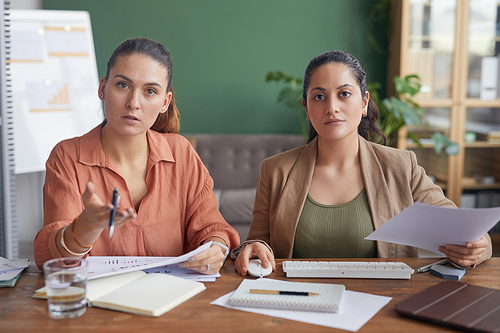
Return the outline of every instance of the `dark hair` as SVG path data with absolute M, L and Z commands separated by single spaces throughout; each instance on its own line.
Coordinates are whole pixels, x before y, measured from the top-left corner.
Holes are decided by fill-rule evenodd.
M 317 69 L 325 64 L 334 63 L 340 63 L 345 65 L 359 85 L 363 98 L 367 90 L 366 79 L 366 74 L 359 62 L 355 57 L 344 51 L 336 50 L 334 51 L 328 51 L 320 54 L 311 60 L 305 71 L 303 83 L 303 97 L 304 103 L 307 103 L 307 91 L 309 87 L 312 76 Z M 367 116 L 362 118 L 358 128 L 358 134 L 370 141 L 386 144 L 386 138 L 382 131 L 377 126 L 377 121 L 380 113 L 374 101 L 370 97 L 368 104 Z M 309 126 L 309 132 L 308 143 L 310 142 L 318 135 L 311 123 Z
M 167 92 L 173 92 L 172 81 L 172 61 L 169 53 L 162 44 L 146 38 L 136 38 L 127 40 L 118 46 L 113 52 L 107 64 L 105 79 L 108 80 L 110 71 L 115 65 L 117 58 L 121 56 L 126 56 L 139 53 L 140 54 L 146 55 L 165 67 L 167 71 Z M 159 114 L 151 129 L 163 133 L 178 133 L 180 125 L 180 114 L 175 104 L 175 100 L 172 94 L 172 99 L 169 105 L 167 112 Z

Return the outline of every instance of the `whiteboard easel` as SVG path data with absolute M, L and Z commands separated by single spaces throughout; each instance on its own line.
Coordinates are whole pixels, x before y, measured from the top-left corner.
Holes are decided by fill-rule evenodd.
M 98 76 L 89 13 L 80 11 L 24 10 L 11 10 L 11 46 L 10 65 L 12 76 L 12 89 L 14 116 L 15 174 L 44 171 L 46 161 L 52 149 L 59 141 L 84 134 L 102 121 L 102 105 L 97 96 Z

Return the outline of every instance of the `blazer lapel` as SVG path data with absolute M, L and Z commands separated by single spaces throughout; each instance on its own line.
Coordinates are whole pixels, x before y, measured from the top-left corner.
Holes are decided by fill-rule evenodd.
M 391 197 L 382 168 L 374 151 L 368 142 L 360 136 L 359 138 L 360 160 L 361 170 L 374 227 L 376 230 L 394 215 Z M 377 242 L 377 248 L 379 252 L 378 257 L 394 257 L 395 253 L 395 245 L 382 242 Z
M 273 236 L 271 240 L 276 246 L 277 257 L 291 258 L 292 254 L 296 228 L 310 185 L 314 171 L 314 167 L 316 162 L 317 148 L 317 137 L 307 145 L 298 157 L 290 172 L 276 208 L 276 210 Z

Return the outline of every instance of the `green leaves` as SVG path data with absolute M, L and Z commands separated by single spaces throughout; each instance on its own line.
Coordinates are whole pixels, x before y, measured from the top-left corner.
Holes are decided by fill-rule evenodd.
M 266 82 L 275 81 L 279 82 L 281 81 L 287 83 L 295 82 L 296 85 L 302 85 L 303 80 L 300 78 L 295 78 L 291 76 L 285 74 L 281 71 L 271 71 L 273 72 L 268 72 L 266 76 Z
M 419 75 L 412 74 L 414 75 L 408 75 L 403 78 L 397 76 L 393 79 L 397 93 L 406 99 L 409 99 L 405 95 L 412 97 L 417 94 L 420 90 L 421 87 Z
M 456 143 L 452 141 L 447 137 L 441 133 L 437 132 L 432 135 L 432 138 L 434 142 L 434 149 L 437 154 L 440 154 L 443 148 L 445 148 L 445 152 L 449 155 L 455 155 L 459 153 L 460 146 Z
M 415 125 L 425 123 L 425 111 L 413 98 L 420 90 L 421 87 L 419 75 L 412 75 L 408 75 L 403 78 L 398 76 L 394 77 L 393 81 L 395 85 L 396 95 L 389 98 L 386 98 L 381 101 L 376 90 L 380 88 L 380 84 L 376 83 L 370 84 L 369 88 L 372 98 L 379 107 L 380 115 L 378 126 L 382 130 L 388 139 L 388 144 L 393 145 L 397 140 L 398 132 L 401 127 L 405 125 Z M 432 135 L 435 152 L 439 155 L 444 148 L 448 155 L 456 155 L 459 151 L 460 146 L 441 133 L 437 132 Z M 420 147 L 418 135 L 408 132 L 408 138 L 413 140 Z
M 277 101 L 280 103 L 285 105 L 295 110 L 299 110 L 302 111 L 303 107 L 301 103 L 302 97 L 302 91 L 300 90 L 295 90 L 290 87 L 286 87 L 282 88 L 278 95 Z
M 302 134 L 307 142 L 308 134 L 308 124 L 305 118 L 305 114 L 304 109 L 301 103 L 302 99 L 302 84 L 303 80 L 301 78 L 297 78 L 287 75 L 280 71 L 267 72 L 266 78 L 266 82 L 272 82 L 272 81 L 284 83 L 285 85 L 280 91 L 277 98 L 277 102 L 284 105 L 293 110 L 294 110 L 297 115 Z
M 407 103 L 396 97 L 393 96 L 388 99 L 386 97 L 382 102 L 389 112 L 391 112 L 393 117 L 397 119 L 401 119 L 406 125 L 421 124 L 421 112 L 422 110 L 419 106 L 418 108 L 412 105 Z

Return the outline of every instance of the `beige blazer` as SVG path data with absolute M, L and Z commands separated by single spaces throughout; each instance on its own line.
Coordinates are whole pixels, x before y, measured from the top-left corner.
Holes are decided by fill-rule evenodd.
M 247 240 L 262 240 L 270 244 L 276 258 L 291 258 L 292 254 L 297 224 L 312 180 L 317 154 L 317 138 L 307 145 L 271 157 L 263 161 L 258 181 L 252 221 Z M 415 154 L 410 151 L 396 149 L 367 141 L 359 136 L 359 150 L 362 175 L 375 230 L 388 220 L 415 202 L 444 206 L 455 207 L 454 203 L 445 197 L 441 188 L 433 183 L 423 168 L 418 165 Z M 382 242 L 377 242 L 377 253 L 380 258 L 418 257 L 418 249 L 412 247 Z M 486 235 L 490 244 L 479 262 L 489 259 L 492 253 L 490 237 Z

